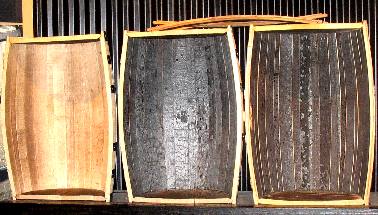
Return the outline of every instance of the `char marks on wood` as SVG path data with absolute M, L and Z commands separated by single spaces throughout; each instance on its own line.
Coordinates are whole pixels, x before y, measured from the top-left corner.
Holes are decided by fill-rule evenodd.
M 251 63 L 250 103 L 252 114 L 252 152 L 257 188 L 260 197 L 267 198 L 288 199 L 294 192 L 305 193 L 306 198 L 320 199 L 332 197 L 334 193 L 346 194 L 346 200 L 351 195 L 364 196 L 368 170 L 370 135 L 370 105 L 368 71 L 363 32 L 360 28 L 352 30 L 320 30 L 316 31 L 308 30 L 255 32 Z M 302 200 L 303 195 L 299 195 L 295 200 Z M 319 193 L 318 198 L 313 196 Z
M 170 36 L 152 37 L 132 37 L 128 38 L 123 90 L 124 106 L 124 130 L 128 167 L 134 196 L 147 197 L 176 198 L 231 198 L 237 136 L 237 115 L 235 86 L 229 45 L 227 35 Z

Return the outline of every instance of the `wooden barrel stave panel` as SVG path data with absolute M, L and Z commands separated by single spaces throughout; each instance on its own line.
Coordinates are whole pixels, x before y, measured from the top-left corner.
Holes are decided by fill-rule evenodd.
M 366 55 L 362 30 L 300 30 L 290 31 L 255 32 L 251 63 L 252 67 L 251 76 L 250 102 L 252 117 L 251 133 L 255 174 L 258 194 L 263 198 L 285 199 L 285 195 L 295 192 L 304 198 L 311 198 L 308 193 L 318 193 L 322 199 L 328 199 L 323 195 L 345 194 L 345 198 L 353 199 L 355 194 L 363 198 L 365 191 L 369 152 L 370 111 L 369 90 Z
M 16 43 L 10 45 L 6 75 L 5 119 L 7 132 L 8 148 L 15 187 L 16 198 L 20 195 L 81 195 L 105 196 L 108 163 L 109 137 L 109 126 L 107 96 L 105 85 L 104 68 L 100 41 L 81 41 L 80 42 L 34 43 Z
M 124 87 L 124 120 L 126 151 L 132 188 L 134 196 L 171 198 L 230 198 L 232 186 L 236 144 L 236 103 L 235 84 L 233 80 L 231 57 L 227 37 L 222 35 L 204 36 L 177 36 L 153 38 L 128 38 L 127 53 Z

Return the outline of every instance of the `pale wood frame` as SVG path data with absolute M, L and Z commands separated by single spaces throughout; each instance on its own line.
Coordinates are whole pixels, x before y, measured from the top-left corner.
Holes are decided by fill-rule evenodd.
M 232 30 L 230 27 L 226 29 L 189 30 L 176 30 L 157 32 L 129 32 L 125 31 L 124 34 L 120 72 L 120 79 L 118 87 L 118 103 L 119 141 L 121 149 L 124 172 L 128 194 L 128 200 L 130 203 L 135 202 L 156 203 L 171 204 L 200 204 L 215 203 L 236 204 L 237 191 L 238 187 L 242 148 L 242 133 L 243 125 L 242 112 L 243 110 L 242 93 L 240 88 L 241 84 L 241 80 L 240 69 L 236 53 L 234 39 L 232 34 Z M 233 74 L 235 85 L 237 109 L 237 136 L 235 164 L 231 198 L 195 199 L 180 199 L 158 198 L 154 198 L 136 197 L 133 195 L 130 178 L 128 167 L 126 149 L 124 137 L 123 116 L 123 102 L 124 76 L 126 64 L 127 46 L 129 36 L 130 37 L 153 37 L 177 35 L 199 35 L 201 34 L 226 34 L 228 39 L 233 69 Z
M 25 37 L 34 37 L 33 14 L 33 0 L 22 0 L 22 17 L 23 35 Z
M 113 133 L 114 128 L 112 110 L 112 105 L 113 105 L 111 97 L 110 80 L 111 79 L 109 71 L 104 33 L 99 34 L 85 35 L 50 37 L 30 38 L 12 37 L 8 37 L 4 54 L 4 62 L 2 90 L 1 97 L 5 98 L 6 94 L 6 75 L 8 59 L 8 55 L 11 44 L 24 43 L 41 43 L 54 42 L 77 41 L 84 41 L 92 40 L 99 41 L 101 45 L 101 52 L 104 69 L 104 78 L 106 94 L 108 119 L 108 127 L 109 135 L 108 139 L 107 172 L 105 185 L 104 196 L 80 195 L 70 195 L 66 196 L 56 195 L 28 195 L 18 194 L 17 195 L 13 178 L 13 174 L 11 166 L 6 133 L 5 114 L 5 108 L 6 100 L 4 98 L 1 105 L 2 136 L 7 165 L 8 173 L 10 182 L 13 200 L 20 199 L 30 199 L 53 200 L 84 200 L 103 201 L 110 202 L 110 196 L 112 189 L 111 185 L 112 177 L 111 179 L 113 163 L 113 144 L 114 140 Z
M 368 26 L 366 20 L 362 23 L 318 24 L 305 24 L 273 26 L 250 26 L 250 35 L 248 43 L 247 64 L 245 78 L 246 81 L 245 90 L 246 132 L 245 141 L 247 145 L 248 161 L 251 178 L 251 185 L 253 192 L 254 205 L 270 205 L 293 206 L 303 205 L 316 206 L 356 206 L 369 205 L 369 201 L 374 159 L 375 133 L 375 111 L 376 111 L 374 87 L 373 70 L 368 30 Z M 369 157 L 366 186 L 364 197 L 356 200 L 343 200 L 321 201 L 299 201 L 277 200 L 265 198 L 260 198 L 258 193 L 253 165 L 252 151 L 251 126 L 252 116 L 250 106 L 250 86 L 251 66 L 254 32 L 269 31 L 301 30 L 305 30 L 308 29 L 312 29 L 316 30 L 323 29 L 359 29 L 363 30 L 368 70 L 370 106 L 370 134 Z

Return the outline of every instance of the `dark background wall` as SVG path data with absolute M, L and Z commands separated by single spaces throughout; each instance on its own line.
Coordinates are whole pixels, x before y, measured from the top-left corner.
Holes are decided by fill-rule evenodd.
M 117 84 L 119 69 L 119 60 L 122 43 L 122 33 L 123 29 L 142 31 L 151 26 L 153 20 L 180 20 L 203 17 L 237 14 L 269 14 L 291 16 L 307 15 L 314 13 L 326 13 L 330 16 L 324 20 L 330 22 L 359 22 L 366 19 L 369 23 L 371 44 L 373 57 L 374 71 L 377 71 L 377 2 L 373 0 L 238 0 L 234 1 L 204 0 L 34 0 L 34 14 L 35 36 L 67 35 L 97 33 L 102 31 L 106 33 L 112 56 L 114 78 Z M 233 29 L 242 71 L 244 73 L 248 35 L 248 28 L 243 27 Z M 20 0 L 0 0 L 0 22 L 9 19 L 20 18 L 21 10 L 16 8 Z M 246 152 L 244 148 L 241 175 L 240 190 L 250 190 L 248 170 L 246 159 Z M 123 181 L 120 160 L 118 160 L 116 167 L 116 179 L 115 188 L 119 190 L 125 189 Z M 374 179 L 372 190 L 378 192 L 378 166 L 376 161 L 374 167 Z M 15 13 L 11 13 L 2 6 L 15 7 Z M 377 74 L 374 80 L 377 84 Z M 376 149 L 376 160 L 378 154 Z
M 0 22 L 9 22 L 18 23 L 22 22 L 22 13 L 21 6 L 22 0 L 0 0 Z

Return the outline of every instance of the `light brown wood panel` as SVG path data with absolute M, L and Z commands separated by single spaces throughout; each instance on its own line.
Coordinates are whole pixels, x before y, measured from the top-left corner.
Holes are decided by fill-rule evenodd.
M 36 198 L 57 199 L 57 196 L 64 196 L 63 200 L 76 199 L 100 200 L 109 200 L 110 186 L 109 180 L 112 160 L 113 127 L 108 66 L 106 60 L 106 55 L 103 51 L 103 36 L 98 35 L 97 39 L 92 35 L 88 37 L 82 36 L 72 39 L 59 37 L 57 42 L 50 38 L 46 41 L 39 39 L 8 39 L 8 51 L 4 75 L 5 81 L 3 95 L 6 101 L 3 105 L 6 134 L 4 138 L 7 144 L 8 164 L 13 181 L 13 198 Z

